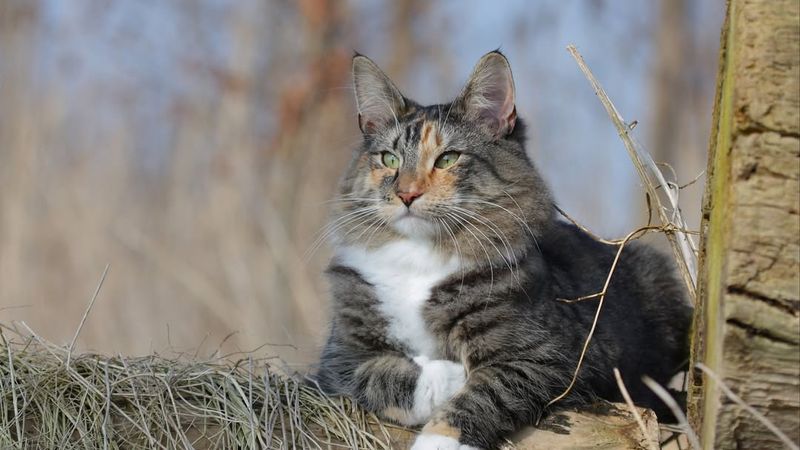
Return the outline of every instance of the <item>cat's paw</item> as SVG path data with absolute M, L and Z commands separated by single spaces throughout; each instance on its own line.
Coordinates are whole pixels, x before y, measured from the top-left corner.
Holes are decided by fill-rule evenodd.
M 460 444 L 458 440 L 451 437 L 435 434 L 420 434 L 417 438 L 411 448 L 411 450 L 481 450 L 476 447 Z
M 416 363 L 420 365 L 422 369 L 415 388 L 414 397 L 413 415 L 418 424 L 425 423 L 437 408 L 446 402 L 463 387 L 466 381 L 466 373 L 462 364 L 444 360 L 430 360 L 426 357 L 420 356 L 413 359 Z

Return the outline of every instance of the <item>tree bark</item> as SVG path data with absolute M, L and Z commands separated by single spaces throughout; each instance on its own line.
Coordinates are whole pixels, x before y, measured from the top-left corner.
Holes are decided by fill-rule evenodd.
M 800 219 L 800 185 L 800 23 L 800 3 L 796 0 L 729 0 L 722 38 L 716 100 L 708 164 L 708 182 L 704 199 L 698 305 L 696 314 L 692 362 L 701 362 L 722 377 L 726 385 L 746 402 L 762 413 L 794 441 L 800 440 Z M 741 407 L 726 397 L 710 379 L 695 369 L 690 380 L 689 403 L 690 420 L 699 433 L 704 448 L 780 448 L 782 441 Z
M 519 431 L 509 438 L 509 442 L 501 446 L 499 450 L 570 450 L 581 449 L 604 450 L 645 450 L 658 447 L 659 431 L 657 419 L 653 411 L 645 408 L 635 408 L 644 423 L 644 431 L 637 425 L 635 417 L 624 403 L 610 403 L 601 401 L 576 411 L 572 410 L 558 411 L 545 417 L 537 427 L 527 427 Z M 415 432 L 402 428 L 387 428 L 387 435 L 377 428 L 371 430 L 375 435 L 388 437 L 390 448 L 397 449 L 410 448 L 417 436 Z M 312 430 L 314 435 L 321 438 L 325 437 L 324 430 Z

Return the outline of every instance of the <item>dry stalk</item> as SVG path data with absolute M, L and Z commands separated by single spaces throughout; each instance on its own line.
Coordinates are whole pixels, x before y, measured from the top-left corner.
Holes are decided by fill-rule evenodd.
M 618 240 L 608 240 L 603 238 L 596 234 L 573 218 L 557 205 L 554 205 L 556 210 L 565 218 L 581 230 L 597 241 L 609 245 L 616 245 Z
M 679 208 L 677 195 L 667 182 L 647 151 L 635 139 L 631 133 L 632 127 L 627 125 L 591 71 L 574 45 L 568 45 L 567 49 L 576 61 L 579 67 L 589 81 L 599 99 L 605 108 L 626 148 L 641 180 L 650 198 L 654 203 L 662 224 L 674 224 L 675 228 L 665 233 L 670 243 L 691 299 L 695 304 L 697 263 L 696 258 L 696 247 L 690 235 L 679 230 L 688 228 Z M 664 193 L 665 201 L 658 195 L 659 191 Z
M 689 424 L 687 418 L 674 398 L 671 397 L 668 391 L 648 376 L 644 376 L 642 379 L 646 386 L 664 402 L 678 421 L 691 446 L 696 450 L 701 450 L 702 448 L 696 434 Z
M 625 401 L 636 421 L 641 431 L 643 436 L 648 437 L 648 432 L 644 423 L 625 386 L 618 368 L 614 367 L 613 371 L 618 387 Z M 650 440 L 648 442 L 652 450 L 658 450 L 658 446 Z
M 97 298 L 106 278 L 110 265 L 107 264 L 101 276 L 101 278 L 96 288 L 77 328 L 68 350 L 66 361 L 66 365 L 69 366 L 72 353 L 79 335 Z

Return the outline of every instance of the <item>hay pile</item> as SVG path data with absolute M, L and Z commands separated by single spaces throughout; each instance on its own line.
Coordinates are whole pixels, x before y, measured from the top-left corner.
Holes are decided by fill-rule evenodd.
M 114 449 L 147 448 L 162 449 L 185 448 L 343 448 L 388 449 L 396 437 L 405 433 L 380 423 L 345 399 L 328 399 L 314 386 L 275 369 L 274 360 L 256 359 L 247 355 L 236 362 L 224 359 L 200 361 L 186 355 L 169 358 L 156 355 L 138 358 L 110 357 L 92 354 L 70 355 L 68 349 L 45 341 L 29 331 L 25 334 L 0 324 L 0 448 L 107 448 Z

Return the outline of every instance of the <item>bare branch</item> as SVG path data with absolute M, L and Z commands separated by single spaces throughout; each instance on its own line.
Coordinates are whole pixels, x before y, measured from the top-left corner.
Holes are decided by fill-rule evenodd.
M 688 439 L 691 446 L 696 450 L 701 450 L 702 448 L 696 434 L 689 424 L 687 418 L 674 398 L 671 397 L 668 391 L 651 378 L 645 375 L 642 380 L 648 388 L 661 399 L 670 410 L 678 421 Z
M 651 199 L 654 202 L 662 224 L 672 223 L 679 229 L 688 228 L 680 212 L 677 197 L 648 153 L 632 136 L 631 129 L 623 119 L 607 95 L 586 64 L 574 45 L 568 45 L 567 49 L 576 61 L 581 70 L 589 81 L 616 128 Z M 677 230 L 666 233 L 691 298 L 695 304 L 697 267 L 696 254 L 696 245 L 688 234 Z M 665 194 L 667 205 L 658 195 L 658 186 L 664 187 L 660 190 Z
M 649 436 L 645 425 L 625 386 L 618 368 L 614 367 L 613 371 L 618 387 L 624 399 L 644 436 Z M 650 441 L 650 445 L 653 450 L 658 450 L 658 446 L 654 443 Z

